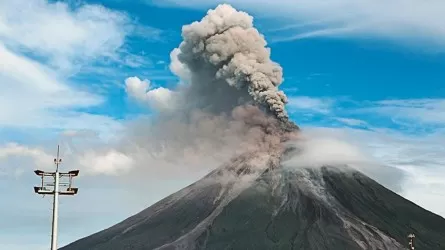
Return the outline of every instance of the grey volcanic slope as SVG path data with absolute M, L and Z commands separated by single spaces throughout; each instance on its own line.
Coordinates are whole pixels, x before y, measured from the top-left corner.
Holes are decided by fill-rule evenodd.
M 326 167 L 316 170 L 286 170 L 282 168 L 266 171 L 255 176 L 225 185 L 219 184 L 214 179 L 223 172 L 215 171 L 201 180 L 162 200 L 152 206 L 114 226 L 70 244 L 62 249 L 67 250 L 163 249 L 250 249 L 255 250 L 268 249 L 340 249 L 406 249 L 407 234 L 412 232 L 416 234 L 416 249 L 441 250 L 445 249 L 445 219 L 426 210 L 401 197 L 359 172 L 343 167 Z M 242 172 L 240 179 L 247 174 Z

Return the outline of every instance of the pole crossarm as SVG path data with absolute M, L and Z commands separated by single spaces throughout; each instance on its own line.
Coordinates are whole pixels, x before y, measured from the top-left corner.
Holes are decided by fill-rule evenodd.
M 45 182 L 44 177 L 51 177 L 55 178 L 56 172 L 45 172 L 40 170 L 36 170 L 35 173 L 42 178 L 42 181 L 41 186 L 35 186 L 34 189 L 35 193 L 45 195 L 54 195 L 55 191 L 55 189 L 49 187 L 55 187 L 55 185 L 53 181 L 49 182 Z M 79 170 L 74 170 L 69 172 L 63 173 L 58 173 L 59 177 L 59 181 L 61 177 L 68 177 L 69 181 L 67 182 L 59 182 L 59 187 L 62 186 L 67 186 L 66 190 L 59 191 L 58 194 L 61 195 L 74 195 L 78 193 L 78 188 L 72 186 L 73 178 L 73 177 L 77 177 L 79 173 Z
M 79 170 L 73 170 L 66 172 L 59 172 L 59 165 L 63 161 L 59 157 L 59 145 L 57 151 L 57 158 L 54 159 L 54 163 L 56 166 L 56 172 L 48 172 L 40 170 L 35 170 L 34 173 L 41 178 L 40 186 L 34 186 L 34 192 L 38 194 L 45 195 L 53 195 L 53 205 L 52 222 L 51 245 L 51 250 L 57 250 L 57 243 L 58 221 L 58 199 L 59 195 L 67 195 L 72 196 L 78 194 L 78 188 L 73 186 L 73 178 L 79 176 Z M 68 178 L 68 182 L 60 182 L 60 178 Z M 60 186 L 68 188 L 61 190 Z M 51 179 L 49 181 L 45 180 L 46 177 Z

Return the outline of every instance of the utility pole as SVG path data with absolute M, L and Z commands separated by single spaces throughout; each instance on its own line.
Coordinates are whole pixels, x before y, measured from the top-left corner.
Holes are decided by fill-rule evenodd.
M 415 249 L 414 245 L 414 241 L 415 235 L 412 233 L 408 235 L 409 243 L 410 250 L 414 250 Z
M 59 195 L 74 195 L 78 193 L 78 188 L 72 187 L 72 178 L 78 176 L 80 170 L 74 170 L 64 173 L 59 171 L 59 166 L 63 160 L 59 158 L 59 150 L 60 148 L 58 144 L 57 151 L 57 156 L 54 160 L 54 164 L 56 165 L 56 172 L 47 172 L 40 170 L 34 170 L 35 174 L 41 177 L 41 186 L 34 187 L 35 193 L 45 195 L 53 195 L 52 227 L 51 240 L 51 250 L 57 250 L 57 244 L 58 222 L 58 203 Z M 61 183 L 60 179 L 64 177 L 68 177 L 70 181 Z M 50 182 L 45 182 L 45 177 L 52 177 Z M 67 187 L 66 190 L 60 190 L 60 186 Z

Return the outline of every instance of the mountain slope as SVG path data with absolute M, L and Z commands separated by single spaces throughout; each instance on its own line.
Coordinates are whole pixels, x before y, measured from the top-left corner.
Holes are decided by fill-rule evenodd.
M 164 199 L 136 215 L 110 228 L 77 241 L 63 248 L 65 250 L 161 249 L 326 249 L 406 249 L 407 234 L 412 232 L 416 234 L 416 249 L 440 250 L 445 248 L 445 219 L 427 211 L 387 189 L 361 173 L 345 168 L 325 167 L 317 170 L 287 170 L 280 168 L 255 175 L 241 174 L 239 180 L 223 183 L 216 181 L 224 172 L 216 171 L 194 184 Z

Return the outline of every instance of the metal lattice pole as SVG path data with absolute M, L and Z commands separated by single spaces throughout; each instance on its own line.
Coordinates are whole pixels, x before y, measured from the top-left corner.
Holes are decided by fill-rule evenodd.
M 45 195 L 53 195 L 52 227 L 51 234 L 51 250 L 57 250 L 58 218 L 58 211 L 59 195 L 74 195 L 78 193 L 78 188 L 72 187 L 72 178 L 78 176 L 80 170 L 73 170 L 65 173 L 59 172 L 59 166 L 63 160 L 59 158 L 59 152 L 60 148 L 58 145 L 57 152 L 57 156 L 54 160 L 56 167 L 56 172 L 47 172 L 40 170 L 34 170 L 35 174 L 41 177 L 41 186 L 34 187 L 35 193 Z M 69 182 L 65 183 L 61 183 L 60 179 L 64 177 L 69 177 Z M 50 182 L 45 182 L 45 177 L 52 177 L 53 180 Z M 61 191 L 60 187 L 62 186 L 67 187 L 66 190 Z
M 53 205 L 52 223 L 51 244 L 51 250 L 57 250 L 57 243 L 58 223 L 58 206 L 59 200 L 58 202 L 59 194 L 59 180 L 60 178 L 58 169 L 59 161 L 59 148 L 58 146 L 58 151 L 56 161 L 57 168 L 56 166 L 56 171 L 54 174 L 54 184 Z

